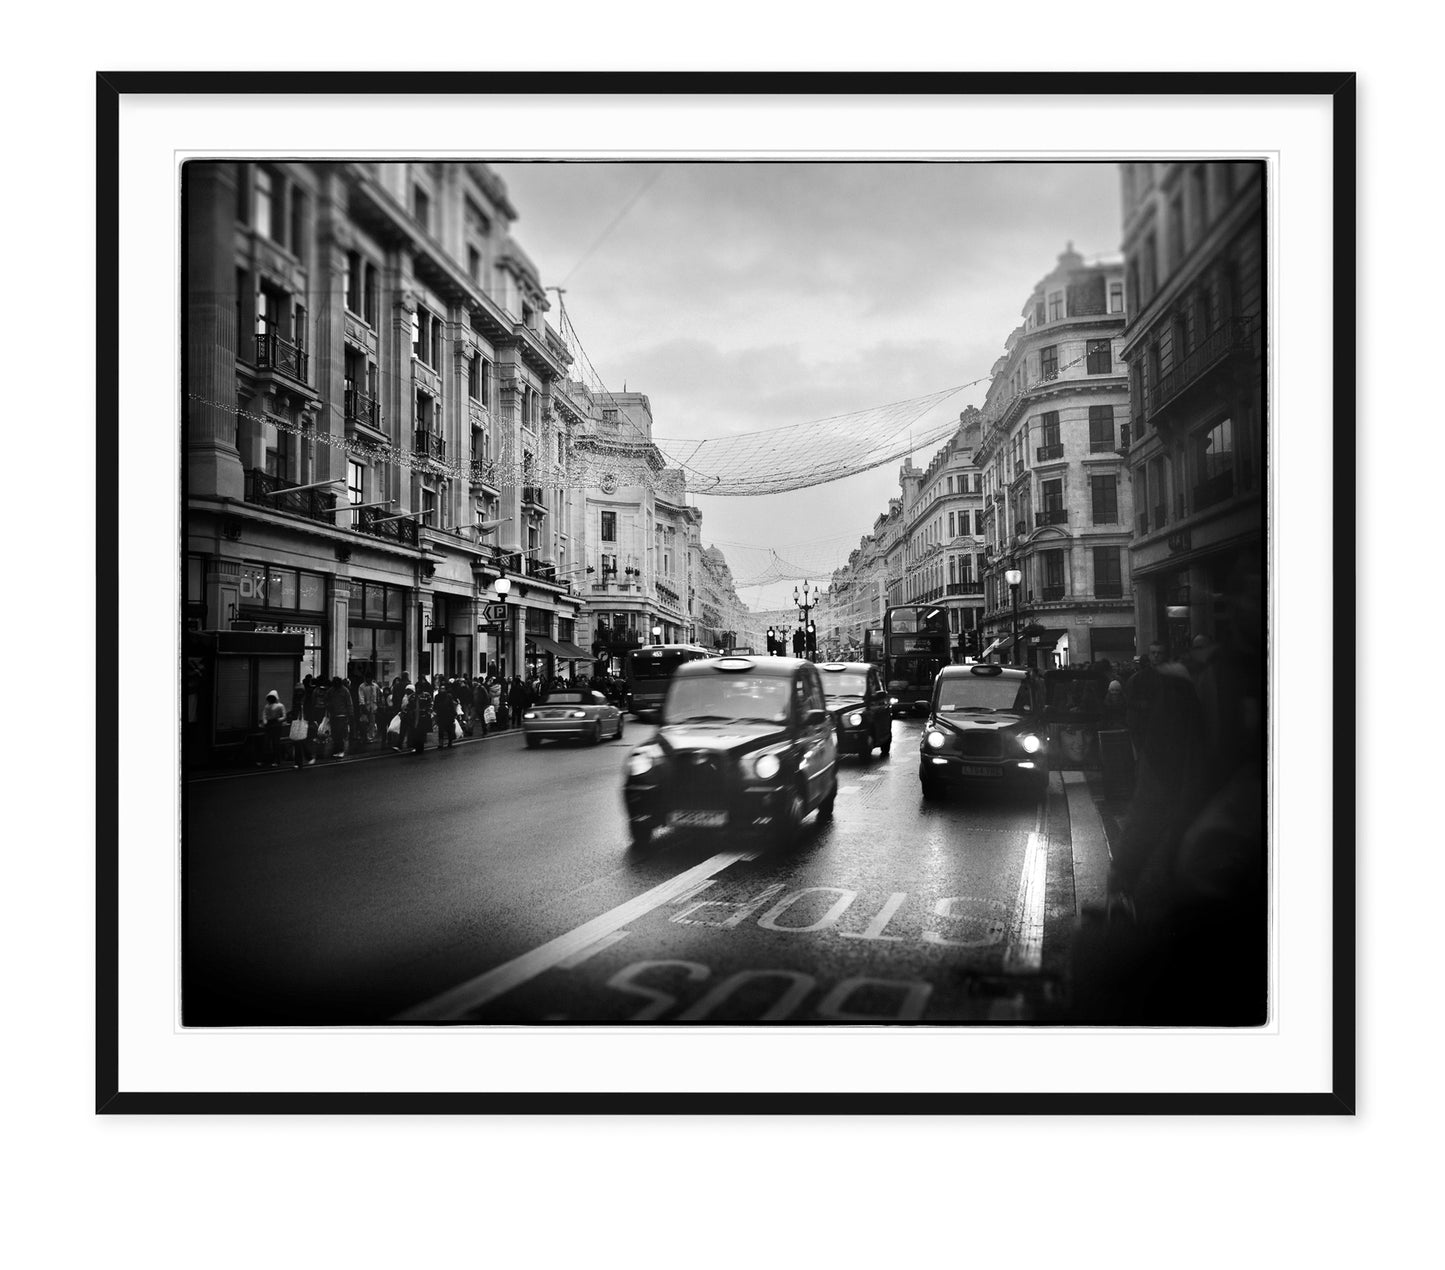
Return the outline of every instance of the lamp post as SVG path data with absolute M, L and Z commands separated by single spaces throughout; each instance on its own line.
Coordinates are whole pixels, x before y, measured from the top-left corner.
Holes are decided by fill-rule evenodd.
M 502 680 L 506 678 L 505 650 L 506 628 L 509 617 L 507 599 L 511 586 L 510 579 L 503 575 L 498 577 L 494 584 L 494 588 L 503 607 L 504 614 L 499 633 L 499 649 L 498 658 L 502 673 Z
M 655 646 L 661 644 L 662 628 L 660 624 L 654 624 L 651 629 L 652 641 Z
M 804 634 L 804 651 L 805 657 L 816 650 L 808 648 L 809 616 L 819 597 L 818 588 L 813 585 L 810 596 L 809 582 L 805 579 L 801 591 L 801 597 L 797 586 L 794 591 L 794 600 L 800 612 L 802 621 L 802 630 Z
M 1018 629 L 1018 598 L 1022 577 L 1022 572 L 1014 567 L 1005 571 L 1005 580 L 1012 590 L 1012 632 L 1011 663 L 1019 666 Z

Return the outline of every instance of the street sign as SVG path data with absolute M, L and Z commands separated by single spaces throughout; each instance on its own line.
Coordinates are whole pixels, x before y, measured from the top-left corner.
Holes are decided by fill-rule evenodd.
M 490 623 L 478 623 L 477 630 L 479 634 L 499 634 L 501 630 L 500 624 Z
M 506 619 L 506 604 L 496 603 L 494 604 L 488 604 L 484 606 L 484 611 L 486 619 L 490 622 L 504 622 Z

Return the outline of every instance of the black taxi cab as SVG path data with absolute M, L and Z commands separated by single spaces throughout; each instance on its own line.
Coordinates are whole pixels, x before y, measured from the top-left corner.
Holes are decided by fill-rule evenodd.
M 828 708 L 835 719 L 840 752 L 855 753 L 865 759 L 870 758 L 876 746 L 885 758 L 891 752 L 892 714 L 889 697 L 877 668 L 867 662 L 826 662 L 818 664 Z
M 937 675 L 921 737 L 919 777 L 924 798 L 938 798 L 948 786 L 1022 787 L 1038 795 L 1048 783 L 1049 748 L 1042 690 L 1037 678 L 1024 670 L 984 662 L 944 667 Z
M 645 846 L 659 828 L 762 835 L 782 846 L 794 840 L 805 817 L 816 809 L 820 820 L 831 819 L 838 791 L 836 730 L 816 665 L 802 659 L 753 656 L 723 656 L 679 665 L 668 685 L 655 738 L 633 750 L 627 761 L 623 795 L 634 845 Z

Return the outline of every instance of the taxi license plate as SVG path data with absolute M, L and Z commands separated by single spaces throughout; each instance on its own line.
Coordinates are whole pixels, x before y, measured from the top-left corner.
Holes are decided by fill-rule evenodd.
M 722 811 L 672 811 L 669 817 L 669 825 L 681 827 L 721 827 L 726 824 L 727 814 Z
M 961 774 L 965 776 L 982 777 L 988 778 L 997 777 L 1001 774 L 1000 769 L 992 767 L 965 764 L 960 767 Z

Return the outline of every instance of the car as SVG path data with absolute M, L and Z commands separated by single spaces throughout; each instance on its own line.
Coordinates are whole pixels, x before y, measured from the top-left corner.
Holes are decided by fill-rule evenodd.
M 623 794 L 633 845 L 645 848 L 659 828 L 758 835 L 779 846 L 794 841 L 804 818 L 816 810 L 820 821 L 831 819 L 838 791 L 836 730 L 816 665 L 802 659 L 755 655 L 718 657 L 679 665 L 668 684 L 655 737 L 633 750 L 627 760 Z
M 875 745 L 886 758 L 891 751 L 892 719 L 889 696 L 885 690 L 878 669 L 867 662 L 826 662 L 818 664 L 828 708 L 834 717 L 839 753 L 855 753 L 865 759 L 870 759 Z
M 1049 747 L 1042 688 L 1036 676 L 1024 670 L 985 662 L 946 666 L 937 675 L 921 737 L 919 777 L 924 798 L 937 799 L 950 786 L 1022 787 L 1039 796 L 1047 785 L 1049 772 Z
M 600 692 L 590 689 L 558 690 L 547 692 L 538 703 L 522 712 L 521 725 L 526 746 L 537 748 L 544 739 L 582 740 L 595 745 L 604 737 L 621 738 L 624 734 L 623 712 Z

